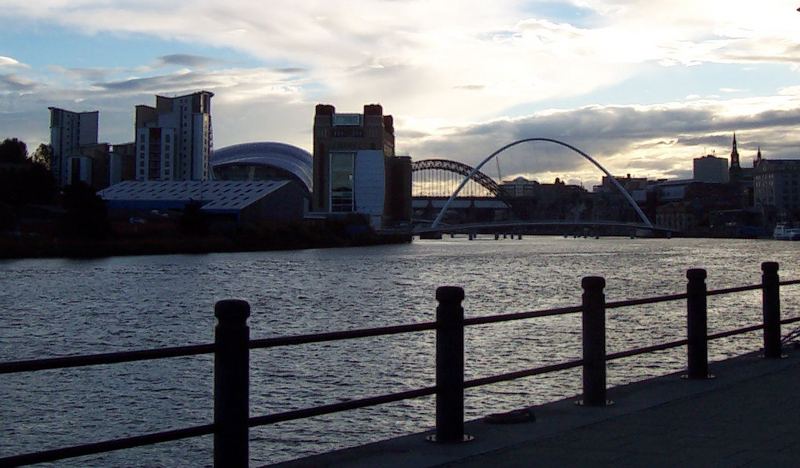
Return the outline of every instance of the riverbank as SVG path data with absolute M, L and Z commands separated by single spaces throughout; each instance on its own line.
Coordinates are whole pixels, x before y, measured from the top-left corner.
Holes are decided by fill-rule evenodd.
M 406 243 L 411 241 L 411 235 L 400 233 L 376 233 L 369 231 L 354 233 L 345 233 L 322 229 L 317 231 L 294 232 L 287 230 L 281 230 L 265 235 L 239 235 L 235 236 L 217 235 L 195 236 L 166 235 L 160 236 L 114 238 L 97 240 L 81 239 L 65 239 L 36 237 L 26 238 L 0 238 L 0 259 L 45 258 L 93 258 L 118 256 L 220 253 L 289 250 L 348 247 Z

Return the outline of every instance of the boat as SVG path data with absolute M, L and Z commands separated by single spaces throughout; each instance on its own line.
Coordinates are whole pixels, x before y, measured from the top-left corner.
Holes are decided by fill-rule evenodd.
M 776 240 L 787 240 L 796 241 L 800 240 L 800 228 L 794 227 L 785 223 L 778 223 L 775 228 L 773 234 L 773 238 Z

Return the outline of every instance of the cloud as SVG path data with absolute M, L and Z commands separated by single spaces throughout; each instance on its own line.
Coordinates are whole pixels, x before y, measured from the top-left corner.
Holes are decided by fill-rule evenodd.
M 669 104 L 654 106 L 591 106 L 573 110 L 547 111 L 516 119 L 503 119 L 467 126 L 447 129 L 442 134 L 417 138 L 404 142 L 404 147 L 417 159 L 442 158 L 459 160 L 474 166 L 501 146 L 520 139 L 540 137 L 557 139 L 576 146 L 594 157 L 613 172 L 652 177 L 669 177 L 690 171 L 693 158 L 716 151 L 718 155 L 726 156 L 730 151 L 732 134 L 736 130 L 743 162 L 754 155 L 756 147 L 760 145 L 768 158 L 800 157 L 800 136 L 794 136 L 797 124 L 800 120 L 800 101 L 791 109 L 770 110 L 766 109 L 750 114 L 735 113 L 732 109 L 745 108 L 746 100 L 732 101 L 706 102 L 702 104 Z M 526 143 L 513 148 L 499 155 L 503 175 L 521 174 L 549 180 L 556 176 L 598 177 L 598 171 L 578 155 L 556 145 L 545 143 Z M 491 175 L 496 171 L 493 163 L 486 167 Z
M 479 91 L 485 89 L 486 87 L 485 85 L 475 84 L 468 84 L 466 85 L 461 85 L 453 87 L 456 89 L 471 91 Z
M 262 133 L 309 148 L 308 132 L 315 102 L 331 102 L 343 111 L 358 110 L 365 102 L 379 102 L 396 117 L 400 145 L 417 154 L 439 153 L 473 161 L 505 141 L 534 132 L 565 138 L 625 169 L 625 161 L 659 161 L 665 171 L 673 170 L 664 154 L 687 154 L 698 149 L 686 140 L 738 130 L 764 136 L 795 118 L 797 91 L 790 90 L 779 100 L 770 98 L 768 103 L 738 101 L 735 107 L 708 95 L 708 88 L 686 91 L 692 102 L 644 108 L 609 105 L 613 100 L 575 110 L 535 112 L 537 103 L 592 96 L 593 92 L 620 85 L 649 70 L 668 71 L 711 63 L 745 63 L 759 70 L 762 64 L 796 64 L 800 55 L 800 30 L 793 4 L 787 0 L 764 2 L 731 2 L 727 0 L 583 0 L 575 2 L 591 20 L 574 24 L 567 15 L 543 14 L 541 2 L 463 0 L 458 2 L 419 0 L 392 2 L 372 0 L 332 0 L 321 10 L 317 2 L 232 0 L 196 0 L 192 2 L 80 0 L 4 0 L 5 15 L 99 39 L 108 35 L 191 44 L 201 54 L 172 54 L 155 57 L 133 69 L 68 67 L 45 76 L 43 69 L 3 76 L 0 86 L 9 93 L 34 92 L 36 96 L 5 96 L 2 110 L 24 107 L 39 119 L 44 108 L 55 103 L 96 107 L 113 114 L 122 125 L 114 135 L 129 135 L 131 106 L 152 101 L 152 94 L 189 92 L 207 88 L 215 93 L 215 139 L 223 145 Z M 221 49 L 232 49 L 262 63 L 252 68 L 239 68 L 211 56 Z M 569 170 L 573 156 L 537 147 L 553 156 L 541 170 Z M 16 59 L 0 56 L 0 66 L 15 66 Z M 741 85 L 719 81 L 711 90 Z M 275 106 L 275 119 L 258 105 Z M 238 122 L 234 125 L 223 124 L 223 118 Z
M 181 66 L 195 68 L 204 68 L 223 63 L 221 60 L 203 56 L 188 54 L 171 54 L 158 57 L 158 66 Z
M 233 49 L 263 61 L 264 65 L 282 73 L 303 75 L 316 91 L 306 98 L 334 102 L 343 107 L 358 108 L 366 101 L 381 101 L 395 113 L 459 125 L 501 114 L 508 108 L 549 100 L 585 95 L 631 78 L 645 66 L 659 63 L 682 64 L 749 62 L 767 60 L 777 63 L 793 63 L 800 55 L 796 47 L 800 37 L 794 15 L 785 14 L 787 0 L 779 0 L 762 5 L 722 1 L 652 0 L 644 3 L 619 0 L 584 0 L 580 2 L 581 13 L 597 19 L 576 27 L 567 15 L 557 18 L 546 5 L 534 2 L 461 0 L 457 5 L 444 1 L 410 0 L 399 3 L 370 0 L 334 0 L 322 11 L 315 2 L 276 0 L 270 2 L 197 0 L 193 2 L 79 0 L 68 4 L 61 0 L 6 0 L 4 7 L 9 16 L 56 24 L 83 33 L 146 36 L 213 47 Z M 186 67 L 194 71 L 226 65 L 205 55 L 173 54 L 159 57 L 158 65 Z M 105 78 L 91 80 L 124 89 L 149 86 L 148 82 Z M 108 18 L 125 17 L 125 22 L 109 22 Z
M 285 141 L 305 148 L 310 148 L 310 123 L 313 119 L 314 103 L 306 101 L 300 91 L 304 83 L 302 78 L 265 68 L 206 70 L 195 71 L 181 70 L 171 73 L 132 77 L 124 77 L 130 70 L 104 69 L 87 71 L 61 68 L 48 68 L 60 78 L 46 85 L 14 75 L 0 75 L 0 111 L 3 115 L 4 131 L 12 133 L 32 145 L 47 141 L 49 135 L 47 107 L 54 106 L 76 111 L 100 110 L 100 140 L 112 143 L 133 141 L 133 109 L 138 104 L 153 105 L 155 94 L 178 95 L 205 89 L 215 93 L 212 103 L 212 108 L 216 145 L 223 146 L 246 141 L 259 140 Z M 90 82 L 83 79 L 96 74 L 110 79 Z
M 0 56 L 0 67 L 7 67 L 12 68 L 10 67 L 21 68 L 29 68 L 29 66 L 11 57 L 5 56 Z
M 69 78 L 77 80 L 81 82 L 89 82 L 106 80 L 110 76 L 121 71 L 119 70 L 108 68 L 74 68 L 55 65 L 51 65 L 47 68 L 53 72 L 58 74 L 65 75 Z
M 29 79 L 12 74 L 0 74 L 0 91 L 4 90 L 16 92 L 29 91 L 37 88 L 37 83 Z
M 143 92 L 147 91 L 154 92 L 158 90 L 162 92 L 171 92 L 192 89 L 210 84 L 208 81 L 203 79 L 203 75 L 186 72 L 143 78 L 132 78 L 119 81 L 101 82 L 93 83 L 93 86 L 109 91 L 136 92 Z
M 274 71 L 278 73 L 291 74 L 300 74 L 305 73 L 309 70 L 308 69 L 300 67 L 284 67 L 280 68 L 275 68 Z

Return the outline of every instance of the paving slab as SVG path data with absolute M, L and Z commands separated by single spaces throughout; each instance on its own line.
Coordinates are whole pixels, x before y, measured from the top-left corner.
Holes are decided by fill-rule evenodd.
M 800 349 L 790 349 L 786 359 L 764 359 L 757 353 L 710 364 L 716 379 L 704 380 L 683 380 L 678 373 L 610 389 L 608 395 L 616 404 L 601 408 L 576 407 L 574 397 L 532 408 L 537 421 L 506 425 L 487 424 L 480 420 L 468 422 L 464 431 L 476 437 L 474 441 L 461 444 L 434 444 L 424 440 L 432 431 L 401 437 L 278 464 L 282 467 L 411 467 L 456 466 L 461 467 L 612 466 L 616 467 L 701 466 L 800 466 Z

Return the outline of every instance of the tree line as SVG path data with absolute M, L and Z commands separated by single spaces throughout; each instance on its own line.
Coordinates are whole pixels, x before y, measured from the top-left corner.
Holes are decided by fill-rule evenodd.
M 62 213 L 53 219 L 58 236 L 68 238 L 105 238 L 110 231 L 105 204 L 93 188 L 83 183 L 68 185 L 60 192 L 50 169 L 52 161 L 52 149 L 50 145 L 40 144 L 32 154 L 28 154 L 27 145 L 17 138 L 6 138 L 0 145 L 0 231 L 14 230 L 22 218 L 30 215 L 31 207 L 43 205 L 61 209 Z

